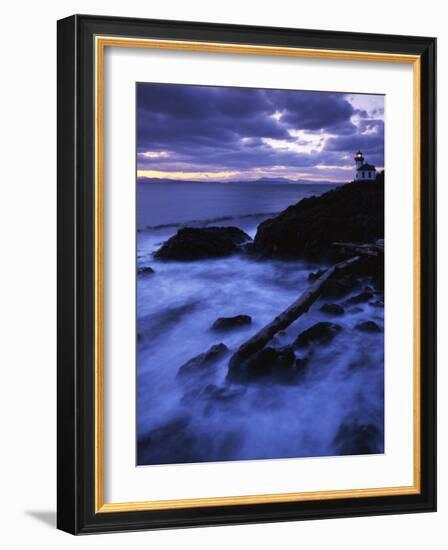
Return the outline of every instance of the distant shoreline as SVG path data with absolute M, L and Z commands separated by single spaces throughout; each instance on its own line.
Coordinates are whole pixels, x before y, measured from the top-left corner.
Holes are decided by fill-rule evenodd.
M 137 183 L 142 184 L 174 184 L 178 183 L 183 184 L 218 184 L 222 185 L 233 184 L 245 184 L 249 185 L 258 184 L 272 184 L 276 185 L 280 184 L 289 185 L 344 185 L 350 182 L 347 181 L 341 182 L 336 182 L 324 180 L 319 181 L 305 180 L 289 180 L 280 178 L 278 179 L 271 178 L 267 179 L 249 180 L 216 181 L 214 180 L 183 180 L 155 178 L 137 177 Z

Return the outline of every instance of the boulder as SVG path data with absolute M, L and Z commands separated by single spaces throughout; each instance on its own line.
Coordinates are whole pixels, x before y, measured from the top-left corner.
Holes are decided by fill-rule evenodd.
M 371 320 L 367 320 L 359 323 L 354 327 L 359 331 L 366 332 L 372 332 L 376 333 L 381 332 L 381 328 L 378 324 Z
M 184 377 L 191 374 L 208 372 L 206 370 L 229 352 L 229 350 L 225 344 L 220 343 L 210 347 L 207 351 L 191 359 L 180 367 L 177 374 L 177 377 Z
M 255 353 L 247 358 L 242 358 L 236 353 L 231 359 L 229 363 L 229 368 L 227 376 L 227 381 L 240 383 L 245 382 L 263 381 L 276 382 L 288 382 L 292 380 L 296 373 L 296 360 L 293 348 L 290 346 L 286 346 L 279 349 L 271 347 L 267 347 Z
M 334 303 L 324 303 L 319 310 L 330 315 L 343 315 L 345 311 L 343 307 L 338 304 Z
M 249 236 L 241 230 L 236 227 L 218 227 L 192 228 L 188 227 L 179 229 L 176 234 L 166 241 L 154 255 L 156 258 L 164 260 L 179 260 L 186 261 L 228 256 L 237 251 L 240 245 L 251 240 Z
M 318 322 L 298 335 L 294 343 L 295 347 L 302 348 L 306 347 L 312 344 L 327 344 L 332 340 L 342 331 L 342 327 L 338 324 L 330 322 Z
M 238 315 L 231 317 L 221 317 L 216 320 L 213 324 L 211 328 L 216 331 L 226 331 L 238 328 L 242 326 L 250 325 L 252 321 L 251 317 L 247 315 Z
M 252 249 L 254 253 L 263 257 L 320 259 L 324 257 L 332 258 L 337 254 L 333 242 L 370 243 L 384 237 L 384 178 L 381 174 L 376 181 L 370 182 L 355 181 L 329 191 L 318 197 L 314 196 L 302 199 L 299 203 L 289 207 L 274 218 L 268 219 L 259 225 Z

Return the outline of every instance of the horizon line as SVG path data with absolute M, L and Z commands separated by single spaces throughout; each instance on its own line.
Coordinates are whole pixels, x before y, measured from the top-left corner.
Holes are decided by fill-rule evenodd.
M 298 184 L 308 183 L 311 184 L 344 184 L 349 183 L 354 180 L 328 180 L 324 179 L 320 180 L 316 180 L 304 178 L 294 180 L 282 177 L 277 178 L 271 177 L 251 179 L 219 180 L 205 179 L 207 180 L 195 179 L 189 179 L 162 177 L 162 178 L 139 175 L 137 175 L 136 180 L 163 181 L 181 182 L 192 183 L 219 183 L 223 184 L 230 183 L 263 183 L 263 179 L 267 183 L 275 183 L 276 179 L 279 183 Z

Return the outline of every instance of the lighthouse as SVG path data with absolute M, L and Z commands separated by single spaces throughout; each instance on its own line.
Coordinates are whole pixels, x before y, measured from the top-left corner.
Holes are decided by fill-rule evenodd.
M 354 158 L 356 168 L 355 169 L 355 180 L 372 181 L 376 179 L 377 172 L 375 166 L 371 165 L 366 162 L 362 153 L 359 149 Z

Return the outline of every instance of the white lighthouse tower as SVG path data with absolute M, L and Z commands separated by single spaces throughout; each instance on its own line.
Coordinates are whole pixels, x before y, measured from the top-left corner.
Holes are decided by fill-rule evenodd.
M 369 164 L 364 161 L 364 157 L 361 151 L 359 149 L 354 158 L 355 164 L 356 165 L 355 180 L 374 181 L 376 178 L 377 172 L 375 166 Z

